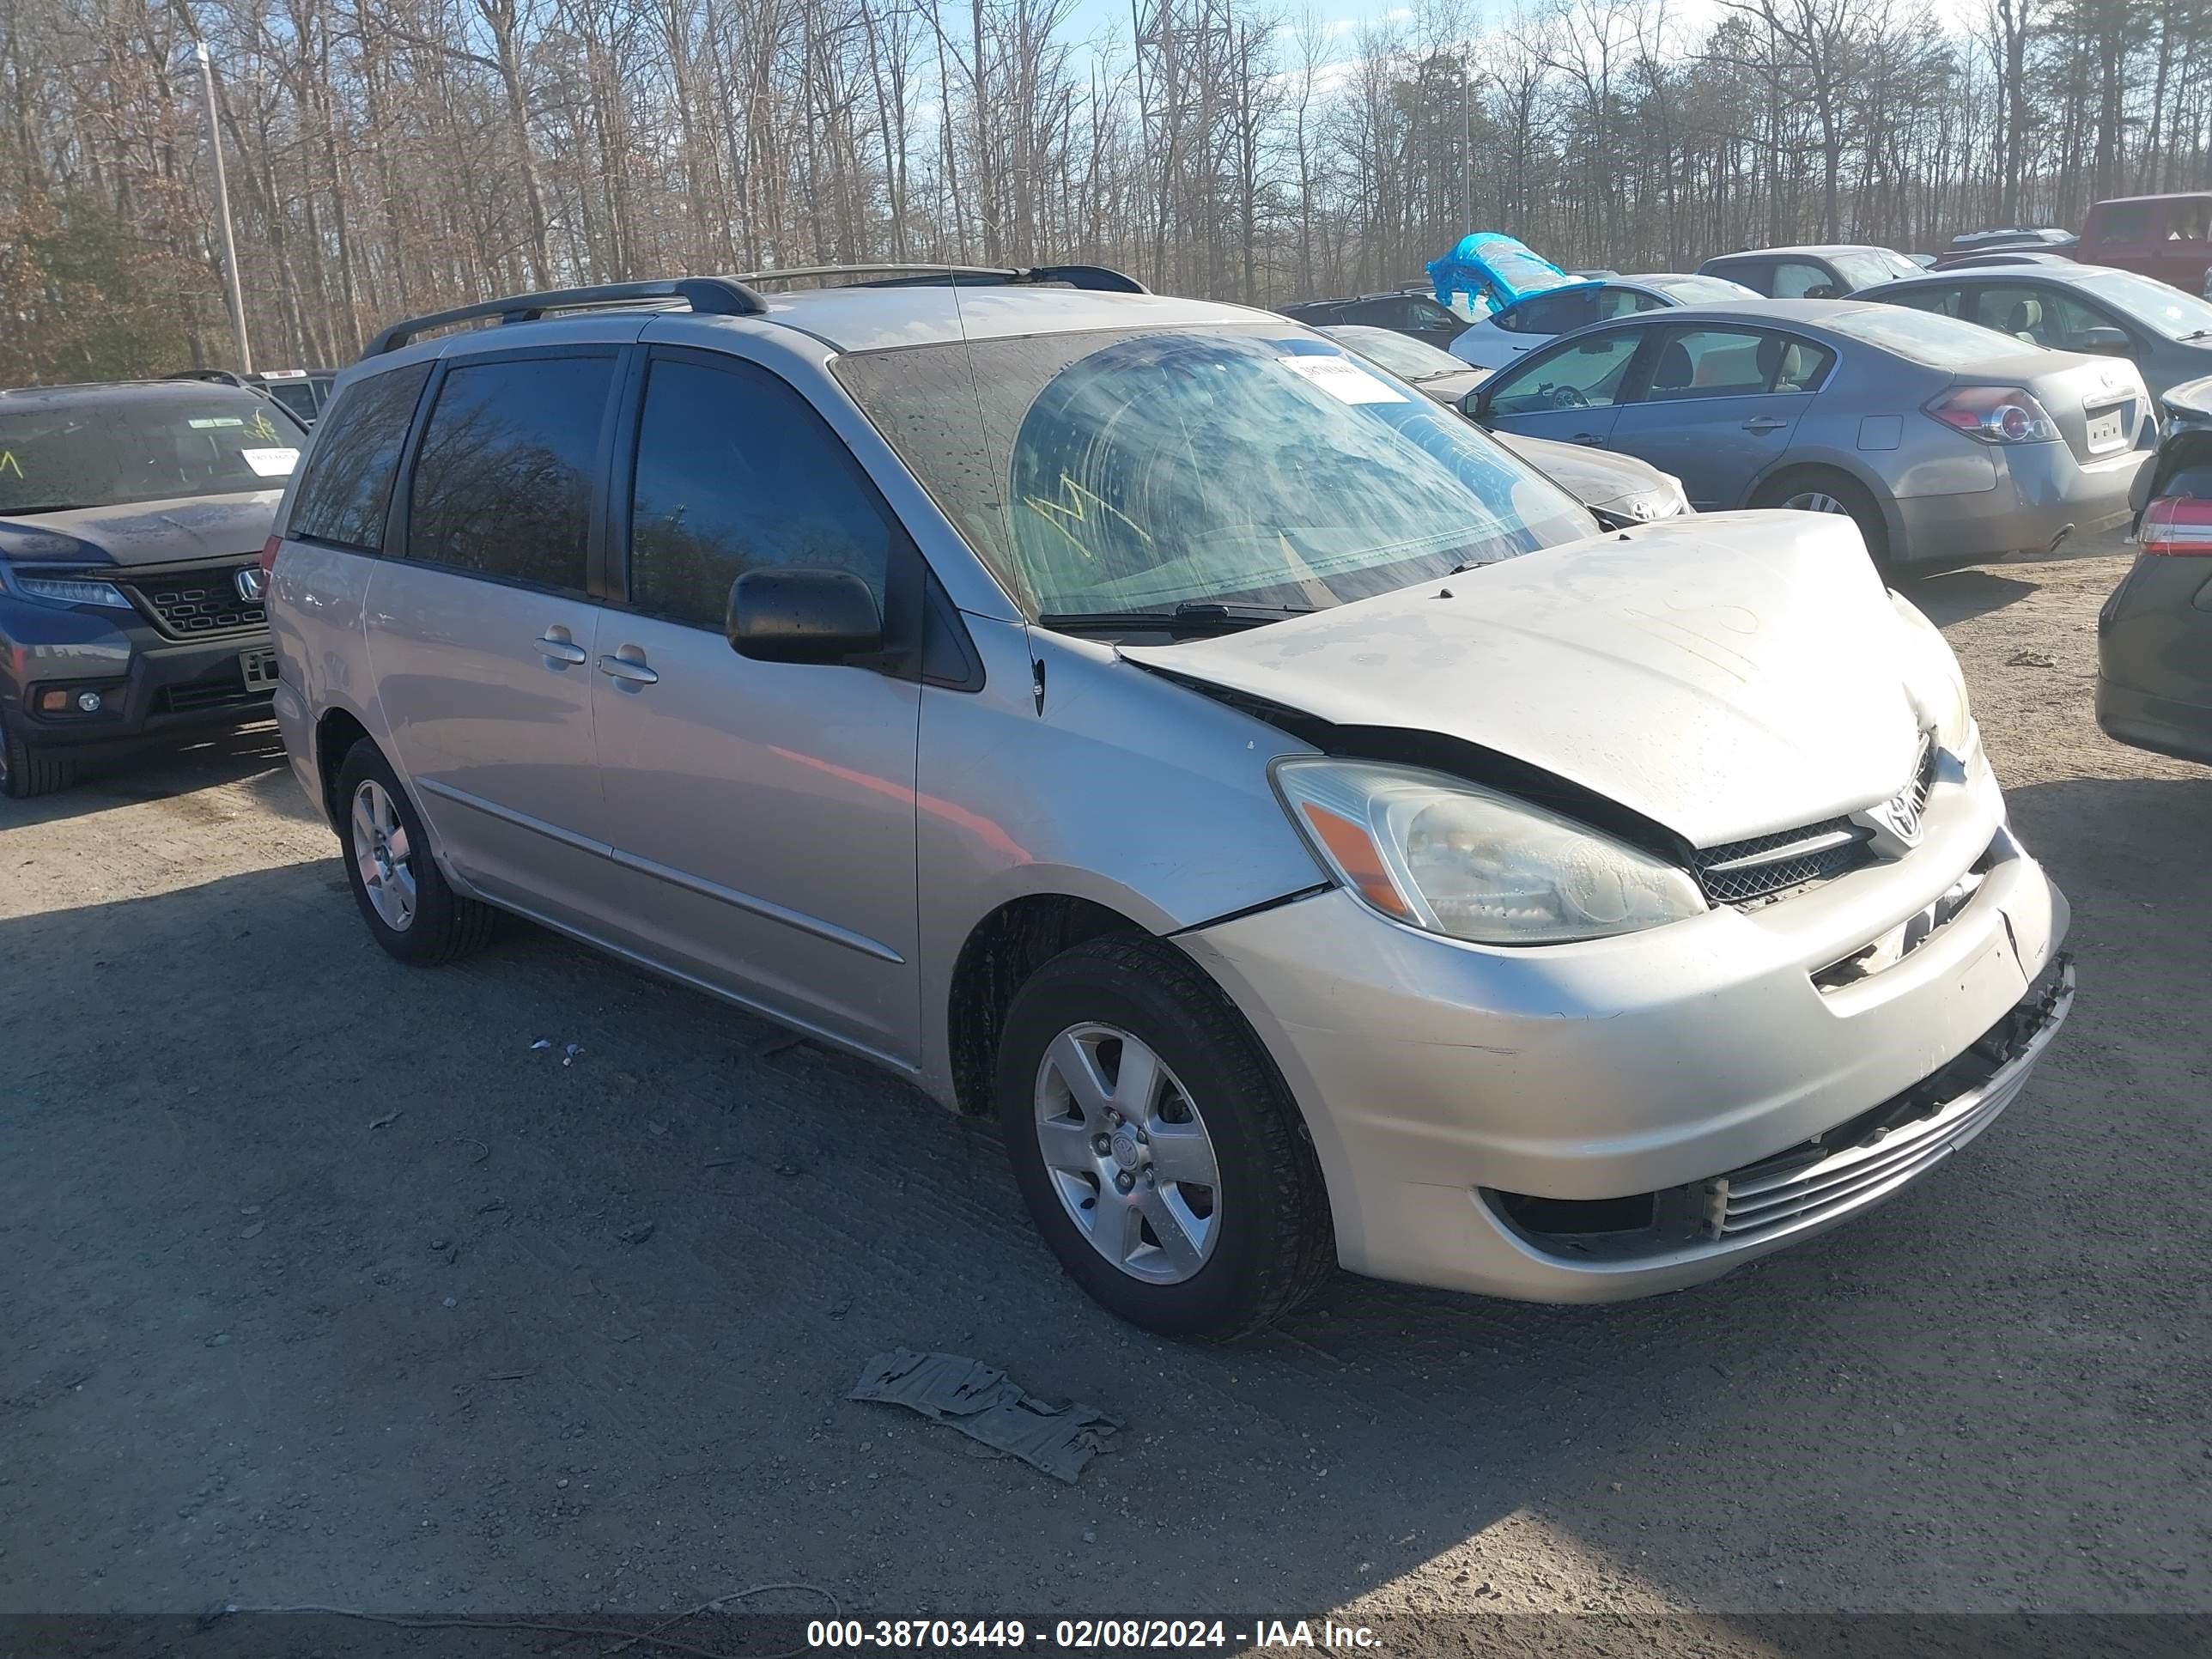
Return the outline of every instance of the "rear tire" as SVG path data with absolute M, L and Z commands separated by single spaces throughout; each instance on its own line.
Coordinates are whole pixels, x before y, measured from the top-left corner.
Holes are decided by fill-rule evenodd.
M 1887 528 L 1881 510 L 1870 492 L 1847 474 L 1824 468 L 1800 468 L 1783 473 L 1761 486 L 1752 505 L 1831 513 L 1850 517 L 1858 527 L 1870 558 L 1877 568 L 1887 570 L 1890 562 Z
M 1014 1173 L 1036 1224 L 1071 1277 L 1115 1315 L 1163 1335 L 1231 1338 L 1264 1328 L 1297 1306 L 1328 1274 L 1334 1260 L 1333 1231 L 1320 1168 L 1294 1107 L 1255 1034 L 1219 989 L 1179 949 L 1147 937 L 1115 933 L 1085 941 L 1048 962 L 1021 986 L 1007 1012 L 997 1057 L 995 1097 Z
M 0 714 L 0 795 L 10 799 L 29 799 L 66 789 L 76 781 L 77 758 L 67 754 L 58 755 L 31 746 Z
M 362 738 L 349 750 L 337 777 L 338 830 L 349 878 L 357 906 L 376 941 L 393 957 L 413 965 L 436 965 L 454 962 L 481 949 L 490 939 L 497 914 L 489 906 L 456 893 L 436 866 L 418 812 L 389 764 L 372 740 Z

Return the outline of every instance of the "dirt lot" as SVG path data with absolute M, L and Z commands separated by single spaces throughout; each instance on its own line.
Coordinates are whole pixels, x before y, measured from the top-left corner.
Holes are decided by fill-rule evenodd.
M 1961 650 L 2015 821 L 2073 898 L 2081 990 L 2075 1021 L 1998 1127 L 1874 1217 L 1698 1291 L 1587 1311 L 1488 1304 L 1344 1278 L 1280 1334 L 1229 1350 L 1156 1342 L 1114 1322 L 1067 1285 L 1029 1227 L 989 1127 L 952 1121 L 869 1070 L 522 926 L 466 968 L 410 972 L 383 957 L 354 915 L 328 830 L 311 819 L 266 732 L 103 773 L 70 795 L 0 810 L 0 1613 L 325 1602 L 389 1610 L 662 1609 L 765 1581 L 810 1581 L 853 1608 L 981 1613 L 1497 1609 L 2212 1610 L 2212 1151 L 2205 1018 L 2212 975 L 2212 773 L 2108 744 L 2091 720 L 2094 610 L 2124 566 L 2112 543 L 2094 554 L 1941 579 L 1917 592 Z M 893 1408 L 843 1401 L 867 1356 L 899 1344 L 982 1357 L 1043 1395 L 1076 1396 L 1125 1414 L 1132 1426 L 1072 1489 Z

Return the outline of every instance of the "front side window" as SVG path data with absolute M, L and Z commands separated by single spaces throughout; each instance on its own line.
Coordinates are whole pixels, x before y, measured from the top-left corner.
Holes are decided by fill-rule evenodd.
M 601 430 L 614 379 L 615 360 L 611 355 L 465 362 L 448 370 L 425 429 L 412 481 L 407 556 L 490 576 L 577 592 L 586 588 L 588 528 Z
M 1534 413 L 1553 410 L 1611 405 L 1620 401 L 1624 383 L 1644 334 L 1640 330 L 1623 330 L 1578 341 L 1507 370 L 1489 384 L 1487 402 L 1492 413 L 1501 416 Z
M 226 494 L 280 490 L 295 468 L 305 432 L 282 408 L 250 392 L 212 386 L 174 390 L 76 398 L 40 409 L 0 414 L 0 514 L 19 514 Z
M 1838 291 L 1835 276 L 1820 265 L 1798 260 L 1784 260 L 1778 263 L 1771 291 L 1772 297 L 1790 299 L 1815 297 L 1834 297 Z
M 386 511 L 401 451 L 422 391 L 432 369 L 427 362 L 374 375 L 355 383 L 320 428 L 295 497 L 286 534 L 374 553 L 381 548 Z
M 2019 284 L 1989 284 L 1977 296 L 1974 321 L 2027 343 L 2061 349 L 2079 349 L 2091 328 L 2113 326 L 2113 321 L 2056 286 Z
M 630 602 L 641 610 L 719 631 L 724 625 L 732 585 L 748 569 L 779 566 L 837 568 L 860 575 L 884 603 L 893 533 L 852 453 L 799 393 L 771 373 L 733 360 L 725 367 L 661 359 L 650 368 L 639 430 L 631 519 Z
M 1078 617 L 1222 602 L 1294 610 L 1325 607 L 1592 533 L 1593 522 L 1579 507 L 1449 410 L 1312 337 L 1224 325 L 1200 331 L 1052 334 L 852 355 L 835 366 L 841 381 L 1009 588 L 1043 616 Z M 981 416 L 974 426 L 950 417 L 964 404 Z

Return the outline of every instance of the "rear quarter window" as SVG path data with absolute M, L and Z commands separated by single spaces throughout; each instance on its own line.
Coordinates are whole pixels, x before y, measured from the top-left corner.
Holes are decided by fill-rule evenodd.
M 373 553 L 381 549 L 386 510 L 401 450 L 416 405 L 432 368 L 428 362 L 385 373 L 355 382 L 332 407 L 315 434 L 288 524 L 287 535 Z

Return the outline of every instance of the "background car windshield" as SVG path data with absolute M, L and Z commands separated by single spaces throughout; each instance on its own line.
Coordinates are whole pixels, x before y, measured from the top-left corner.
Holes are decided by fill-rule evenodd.
M 1717 277 L 1690 276 L 1651 284 L 1682 306 L 1723 305 L 1756 296 L 1756 291 L 1734 281 Z
M 1882 348 L 1923 366 L 1948 369 L 1967 368 L 2008 352 L 2033 351 L 2040 349 L 1966 321 L 1900 306 L 1882 305 L 1836 313 L 1820 320 L 1835 332 Z
M 1389 329 L 1360 325 L 1348 325 L 1324 331 L 1333 338 L 1356 353 L 1376 362 L 1391 373 L 1413 381 L 1443 374 L 1465 374 L 1469 365 L 1445 351 Z
M 2201 332 L 2212 331 L 2212 304 L 2166 283 L 2131 272 L 2114 270 L 2100 271 L 2079 277 L 2077 285 L 2086 292 L 2102 298 L 2150 327 L 2174 339 L 2194 338 Z
M 1831 261 L 1846 284 L 1847 291 L 1865 288 L 1906 275 L 1917 275 L 1919 268 L 1900 256 L 1870 252 L 1838 252 L 1831 256 Z
M 1594 532 L 1588 513 L 1450 411 L 1314 337 L 1220 331 L 1130 334 L 1059 334 L 858 355 L 839 360 L 839 377 L 986 558 L 1040 614 L 1096 614 L 1211 601 L 1319 608 L 1395 589 L 1465 563 L 1487 563 Z M 962 404 L 980 410 L 980 427 L 945 418 Z
M 274 404 L 250 392 L 206 397 L 118 398 L 112 401 L 80 400 L 0 417 L 0 515 L 283 488 L 295 465 L 305 434 L 291 417 Z

